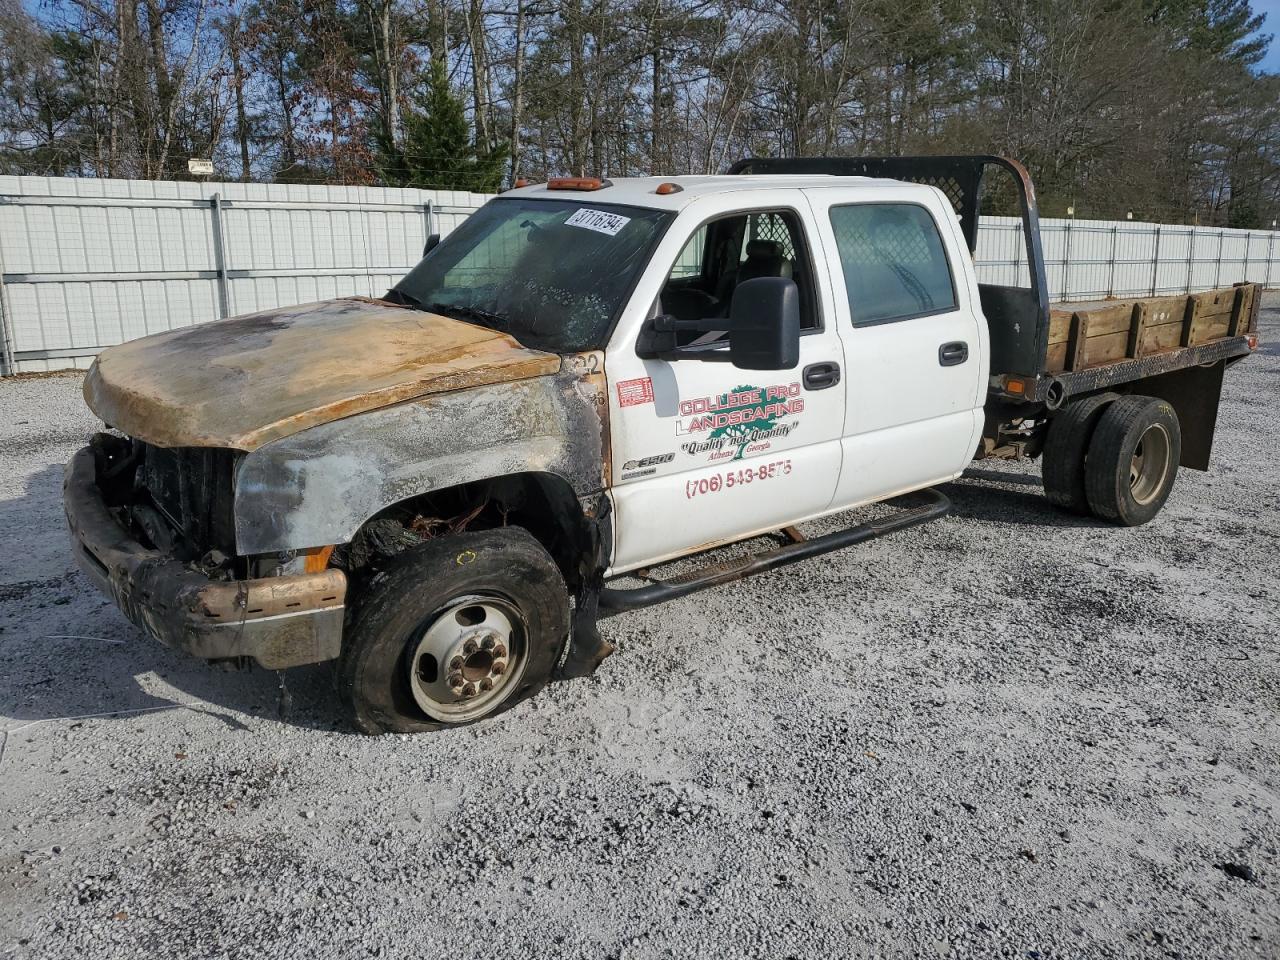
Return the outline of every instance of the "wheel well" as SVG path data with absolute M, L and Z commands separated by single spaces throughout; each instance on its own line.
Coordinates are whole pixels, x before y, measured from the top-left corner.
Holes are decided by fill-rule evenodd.
M 418 542 L 462 532 L 516 526 L 526 529 L 545 547 L 555 561 L 572 592 L 592 573 L 599 541 L 597 521 L 587 515 L 568 482 L 552 473 L 525 472 L 465 483 L 408 498 L 388 506 L 364 522 L 349 544 L 337 549 L 334 562 L 353 572 L 382 556 L 391 555 Z

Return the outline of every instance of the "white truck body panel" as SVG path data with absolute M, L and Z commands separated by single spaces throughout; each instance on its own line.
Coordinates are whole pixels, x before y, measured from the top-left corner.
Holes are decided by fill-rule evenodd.
M 804 191 L 815 208 L 819 236 L 827 257 L 823 275 L 833 288 L 836 322 L 845 346 L 848 389 L 843 465 L 833 504 L 842 509 L 952 479 L 960 474 L 971 459 L 981 438 L 989 359 L 987 324 L 981 314 L 976 274 L 949 202 L 937 188 L 903 184 L 890 189 L 877 189 L 872 197 L 861 187 L 829 187 Z M 845 279 L 828 211 L 833 207 L 866 202 L 919 204 L 927 208 L 940 232 L 954 280 L 957 303 L 955 309 L 932 315 L 862 326 L 853 324 Z M 965 363 L 944 368 L 939 362 L 938 347 L 947 342 L 967 342 L 970 355 Z
M 987 333 L 980 309 L 974 271 L 949 203 L 937 189 L 891 181 L 817 177 L 702 178 L 656 250 L 616 328 L 606 352 L 605 370 L 609 385 L 614 521 L 613 575 L 956 477 L 970 460 L 981 435 L 987 371 Z M 739 213 L 788 210 L 796 216 L 808 245 L 820 328 L 801 334 L 799 363 L 789 371 L 743 371 L 721 361 L 641 359 L 635 345 L 686 242 L 708 221 Z M 957 307 L 944 313 L 858 328 L 852 327 L 840 256 L 827 214 L 831 205 L 876 202 L 924 205 L 937 223 L 954 277 Z M 750 410 L 763 434 L 755 441 L 733 446 L 733 439 L 753 435 L 704 419 L 724 410 Z M 838 363 L 842 375 L 837 385 L 813 390 L 803 386 L 802 371 L 815 363 Z M 946 369 L 938 364 L 939 345 L 954 341 L 968 343 L 968 361 Z M 636 202 L 610 189 L 610 202 Z

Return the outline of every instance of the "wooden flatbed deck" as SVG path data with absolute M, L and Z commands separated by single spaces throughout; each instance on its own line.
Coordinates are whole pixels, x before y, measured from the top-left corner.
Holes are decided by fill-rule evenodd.
M 1137 359 L 1244 335 L 1255 328 L 1260 285 L 1248 283 L 1189 295 L 1062 305 L 1051 310 L 1045 373 L 1051 375 L 1077 372 L 1131 359 Z

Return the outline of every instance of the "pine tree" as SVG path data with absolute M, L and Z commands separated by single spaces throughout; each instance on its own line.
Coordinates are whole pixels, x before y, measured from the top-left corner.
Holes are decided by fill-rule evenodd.
M 427 189 L 464 190 L 481 193 L 495 193 L 500 185 L 508 154 L 506 144 L 487 150 L 474 142 L 462 101 L 451 89 L 443 61 L 432 59 L 425 87 L 403 113 L 403 143 L 397 148 L 379 132 L 376 143 L 382 180 L 389 185 Z

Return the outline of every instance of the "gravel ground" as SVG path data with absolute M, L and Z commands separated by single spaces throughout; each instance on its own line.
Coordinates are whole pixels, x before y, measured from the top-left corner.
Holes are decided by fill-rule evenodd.
M 1058 514 L 1041 498 L 1037 465 L 982 466 L 946 489 L 956 508 L 945 521 L 605 624 L 620 649 L 593 678 L 558 684 L 498 720 L 448 734 L 364 739 L 343 725 L 323 667 L 288 674 L 292 707 L 282 720 L 276 674 L 218 672 L 147 641 L 71 567 L 60 516 L 60 465 L 94 427 L 73 376 L 0 382 L 0 523 L 7 545 L 0 571 L 0 957 L 614 957 L 727 956 L 1280 957 L 1280 658 L 1277 654 L 1280 466 L 1280 297 L 1264 313 L 1265 350 L 1230 373 L 1211 472 L 1184 472 L 1160 519 L 1141 529 L 1121 530 Z

